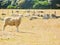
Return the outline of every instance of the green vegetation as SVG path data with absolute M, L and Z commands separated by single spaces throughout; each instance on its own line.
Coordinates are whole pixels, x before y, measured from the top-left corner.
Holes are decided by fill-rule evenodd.
M 0 9 L 7 9 L 5 8 L 10 9 L 60 9 L 60 6 L 55 5 L 58 4 L 60 5 L 60 0 L 51 0 L 53 1 L 49 0 L 0 0 Z

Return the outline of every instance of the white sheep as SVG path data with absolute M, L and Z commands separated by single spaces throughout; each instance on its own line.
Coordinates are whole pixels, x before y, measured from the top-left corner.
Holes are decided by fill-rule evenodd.
M 17 30 L 17 32 L 19 32 L 18 28 L 21 22 L 21 19 L 23 15 L 15 15 L 11 17 L 6 17 L 4 21 L 4 25 L 3 30 L 5 30 L 5 28 L 7 25 L 12 26 L 16 26 Z

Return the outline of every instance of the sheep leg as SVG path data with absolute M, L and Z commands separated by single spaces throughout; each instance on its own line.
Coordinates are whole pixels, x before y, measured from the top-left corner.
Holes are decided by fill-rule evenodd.
M 3 30 L 4 31 L 6 26 L 7 25 L 4 25 Z
M 19 32 L 18 27 L 19 26 L 16 26 L 17 30 L 17 32 Z

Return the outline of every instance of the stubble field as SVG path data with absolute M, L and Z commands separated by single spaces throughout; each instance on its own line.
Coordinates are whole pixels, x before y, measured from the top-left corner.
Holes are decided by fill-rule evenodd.
M 0 20 L 0 45 L 60 45 L 60 19 L 47 19 L 49 20 L 40 18 L 39 19 L 29 20 L 29 18 L 27 17 L 23 17 L 21 21 L 21 23 L 19 27 L 19 32 L 16 31 L 16 27 L 14 26 L 7 26 L 4 31 L 2 30 L 3 28 L 4 21 Z M 0 17 L 2 18 L 10 16 L 12 14 L 12 10 L 15 11 L 13 13 L 16 13 L 16 10 L 13 9 L 0 9 Z M 45 12 L 43 14 L 51 13 L 50 14 L 54 13 L 54 11 L 58 12 L 56 14 L 57 16 L 60 15 L 60 10 L 41 10 Z M 18 13 L 22 13 L 20 14 L 26 15 L 26 10 L 19 10 L 20 12 Z M 6 15 L 1 15 L 2 13 L 6 13 Z M 34 12 L 32 11 L 29 13 L 31 14 Z M 38 11 L 36 10 L 35 10 L 36 12 Z

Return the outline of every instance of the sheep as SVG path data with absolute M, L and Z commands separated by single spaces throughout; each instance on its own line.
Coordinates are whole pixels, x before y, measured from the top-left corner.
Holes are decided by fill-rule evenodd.
M 17 30 L 17 32 L 19 32 L 18 28 L 21 22 L 21 19 L 23 15 L 14 15 L 17 17 L 6 17 L 4 21 L 3 32 L 5 29 L 5 28 L 7 25 L 12 26 L 16 26 Z
M 33 14 L 30 18 L 30 20 L 37 19 L 38 19 L 38 16 L 34 15 Z
M 49 14 L 45 14 L 43 17 L 43 19 L 49 19 L 50 17 L 50 15 Z

